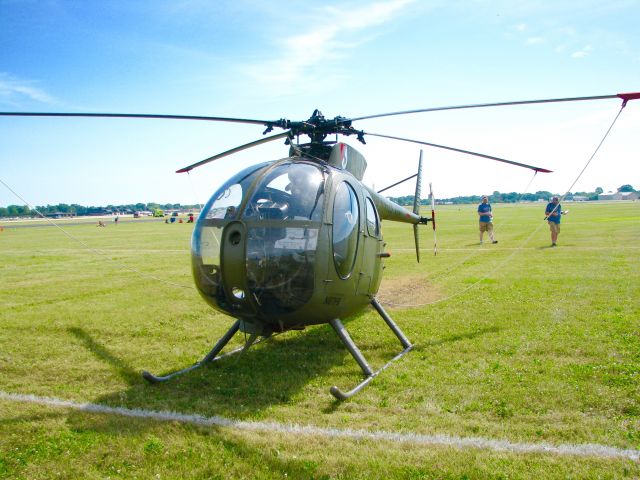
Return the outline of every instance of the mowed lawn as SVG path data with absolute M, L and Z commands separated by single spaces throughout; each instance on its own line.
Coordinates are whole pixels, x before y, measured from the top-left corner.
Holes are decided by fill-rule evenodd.
M 479 245 L 474 204 L 438 208 L 438 254 L 434 257 L 432 227 L 421 229 L 422 262 L 416 263 L 411 226 L 384 223 L 383 230 L 390 254 L 379 298 L 415 346 L 414 350 L 380 374 L 360 394 L 340 404 L 328 392 L 332 384 L 348 390 L 362 378 L 360 369 L 327 324 L 290 332 L 255 346 L 241 356 L 230 357 L 161 385 L 149 385 L 139 376 L 142 369 L 161 374 L 198 362 L 233 321 L 209 308 L 199 297 L 191 279 L 189 243 L 192 225 L 129 220 L 99 228 L 95 224 L 5 228 L 0 236 L 0 478 L 208 478 L 639 478 L 640 422 L 640 202 L 566 203 L 558 247 L 552 249 L 543 204 L 494 205 L 497 245 Z M 26 395 L 151 411 L 167 411 L 259 423 L 261 430 L 126 417 L 28 402 Z M 378 369 L 401 350 L 400 344 L 372 309 L 344 322 L 372 366 Z M 400 434 L 396 439 L 339 437 L 350 429 Z M 547 452 L 510 449 L 510 445 L 565 447 Z M 592 455 L 571 454 L 567 447 L 595 444 Z M 295 433 L 290 425 L 319 427 L 321 433 Z M 410 440 L 413 433 L 437 440 L 430 443 Z M 505 448 L 492 448 L 489 440 L 502 441 Z M 245 337 L 238 334 L 230 346 L 239 346 Z

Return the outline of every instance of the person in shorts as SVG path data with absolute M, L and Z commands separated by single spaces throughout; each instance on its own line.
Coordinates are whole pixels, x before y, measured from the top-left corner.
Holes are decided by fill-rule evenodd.
M 499 242 L 494 238 L 492 218 L 493 218 L 492 209 L 487 196 L 483 196 L 477 210 L 479 218 L 479 226 L 480 244 L 484 243 L 483 242 L 483 238 L 484 232 L 488 232 L 488 235 L 492 243 L 495 244 Z
M 560 232 L 560 226 L 561 216 L 562 212 L 558 197 L 554 196 L 551 201 L 546 207 L 545 212 L 545 217 L 550 227 L 552 246 L 554 248 L 557 244 L 557 239 Z

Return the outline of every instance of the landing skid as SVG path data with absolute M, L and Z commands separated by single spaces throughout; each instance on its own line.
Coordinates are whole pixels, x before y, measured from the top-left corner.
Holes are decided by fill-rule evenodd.
M 375 372 L 371 368 L 339 319 L 334 319 L 329 322 L 339 337 L 361 368 L 366 378 L 349 391 L 344 392 L 334 385 L 330 389 L 331 394 L 338 400 L 345 400 L 353 396 L 370 383 L 373 379 L 394 362 L 402 357 L 414 347 L 407 338 L 378 302 L 375 298 L 371 300 L 371 304 L 380 315 L 399 340 L 405 349 Z M 168 381 L 175 377 L 196 369 L 207 363 L 212 362 L 245 350 L 256 341 L 257 335 L 252 335 L 245 345 L 222 355 L 218 355 L 239 329 L 241 320 L 237 320 L 233 325 L 202 360 L 191 366 L 162 376 L 156 376 L 147 371 L 142 372 L 143 378 L 151 383 L 160 383 Z
M 142 375 L 144 379 L 151 383 L 160 383 L 165 382 L 173 378 L 198 368 L 207 363 L 212 362 L 239 352 L 243 350 L 246 347 L 240 347 L 222 355 L 218 356 L 218 354 L 224 347 L 238 330 L 240 326 L 240 320 L 237 320 L 225 334 L 215 345 L 211 351 L 200 361 L 193 365 L 184 369 L 173 372 L 163 376 L 156 376 L 147 371 L 143 371 Z
M 334 319 L 329 322 L 336 332 L 338 336 L 364 372 L 366 378 L 352 389 L 346 392 L 341 391 L 337 386 L 332 386 L 330 389 L 331 394 L 338 400 L 345 400 L 356 394 L 367 385 L 380 373 L 392 363 L 402 357 L 414 347 L 407 338 L 374 297 L 370 302 L 399 340 L 405 349 L 397 355 L 377 371 L 372 371 L 369 365 L 364 357 L 349 335 L 344 326 L 339 319 Z

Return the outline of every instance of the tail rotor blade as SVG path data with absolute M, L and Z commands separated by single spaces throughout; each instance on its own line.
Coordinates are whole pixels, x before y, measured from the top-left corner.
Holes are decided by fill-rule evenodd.
M 419 239 L 419 237 L 418 224 L 413 224 L 413 228 L 415 244 L 417 261 L 419 264 L 420 260 Z
M 429 195 L 431 200 L 431 218 L 432 226 L 434 234 L 434 256 L 437 255 L 437 244 L 436 231 L 435 208 L 435 198 L 433 194 L 432 185 L 432 183 L 429 183 L 429 187 L 430 193 Z

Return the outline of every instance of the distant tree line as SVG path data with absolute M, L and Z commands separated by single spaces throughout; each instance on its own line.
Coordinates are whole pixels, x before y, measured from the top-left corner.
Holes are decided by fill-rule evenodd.
M 505 193 L 494 191 L 492 195 L 488 195 L 490 203 L 515 203 L 520 201 L 531 202 L 535 202 L 541 200 L 548 201 L 553 195 L 562 196 L 559 194 L 546 191 L 538 191 L 534 193 L 527 193 L 523 194 L 515 192 Z M 480 203 L 482 195 L 472 195 L 468 196 L 460 196 L 448 198 L 437 198 L 437 203 L 450 203 L 455 204 L 476 203 Z M 599 187 L 593 192 L 580 192 L 570 193 L 566 195 L 565 200 L 572 200 L 576 197 L 590 201 L 598 200 L 598 195 L 603 194 L 603 189 Z M 390 197 L 391 200 L 401 205 L 413 205 L 414 199 L 414 195 L 408 195 L 399 197 Z M 618 188 L 618 192 L 636 192 L 631 185 L 627 184 Z M 421 205 L 430 205 L 430 199 L 421 199 Z
M 170 204 L 160 204 L 151 202 L 122 205 L 92 206 L 84 206 L 76 204 L 64 204 L 37 206 L 32 210 L 28 206 L 18 205 L 10 205 L 6 207 L 0 207 L 0 218 L 17 217 L 37 217 L 41 215 L 49 215 L 58 213 L 71 214 L 78 216 L 132 213 L 136 211 L 175 210 L 199 210 L 199 205 L 182 205 L 178 203 Z M 488 197 L 491 203 L 515 203 L 519 201 L 528 201 L 549 200 L 554 194 L 548 191 L 540 191 L 522 194 L 516 192 L 504 193 L 495 191 Z M 451 203 L 455 204 L 474 203 L 479 203 L 482 195 L 471 195 L 437 199 L 438 203 Z M 589 200 L 597 200 L 599 194 L 603 194 L 603 189 L 599 187 L 593 192 L 581 192 L 569 193 L 564 199 L 572 200 L 576 197 Z M 388 197 L 399 205 L 413 205 L 414 195 L 408 195 L 399 197 Z M 636 192 L 632 185 L 626 184 L 618 188 L 618 192 Z M 430 205 L 430 199 L 421 199 L 421 205 Z
M 102 215 L 120 213 L 132 213 L 136 211 L 154 211 L 158 209 L 165 211 L 170 210 L 174 210 L 193 209 L 198 210 L 200 206 L 192 205 L 182 205 L 178 203 L 172 204 L 144 203 L 135 203 L 137 204 L 97 206 L 84 206 L 77 204 L 63 204 L 40 206 L 31 209 L 27 206 L 19 205 L 10 205 L 6 207 L 0 207 L 0 218 L 15 217 L 38 217 L 40 214 L 45 216 L 58 213 L 71 214 L 79 216 L 96 215 Z

